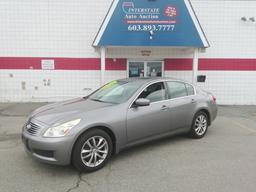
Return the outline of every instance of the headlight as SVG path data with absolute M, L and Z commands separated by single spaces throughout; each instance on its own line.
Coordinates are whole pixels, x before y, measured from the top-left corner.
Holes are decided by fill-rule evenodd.
M 48 128 L 46 132 L 45 132 L 43 136 L 46 137 L 62 137 L 66 135 L 72 128 L 79 124 L 79 123 L 81 119 L 75 119 L 77 120 L 73 120 L 60 125 L 55 126 Z

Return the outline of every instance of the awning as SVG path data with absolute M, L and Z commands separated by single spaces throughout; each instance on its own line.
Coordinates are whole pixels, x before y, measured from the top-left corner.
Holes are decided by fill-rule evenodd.
M 189 0 L 114 0 L 94 41 L 93 46 L 98 47 L 123 46 L 142 46 L 185 47 L 204 48 L 209 47 L 209 44 L 192 6 Z

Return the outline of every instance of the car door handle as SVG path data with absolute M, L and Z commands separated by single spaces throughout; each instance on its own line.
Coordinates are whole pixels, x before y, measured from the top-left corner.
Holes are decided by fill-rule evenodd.
M 195 99 L 191 99 L 191 103 L 193 104 L 197 102 L 196 101 Z
M 162 110 L 168 110 L 170 108 L 165 105 L 163 105 L 161 109 Z

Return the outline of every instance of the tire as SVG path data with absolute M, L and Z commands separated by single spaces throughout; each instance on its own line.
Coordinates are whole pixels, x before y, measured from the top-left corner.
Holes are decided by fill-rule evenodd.
M 190 137 L 197 139 L 203 138 L 207 132 L 209 124 L 209 118 L 205 112 L 201 111 L 199 111 L 194 117 L 189 134 Z
M 73 165 L 78 171 L 83 172 L 93 172 L 102 168 L 105 166 L 111 156 L 113 149 L 113 145 L 112 141 L 110 137 L 105 131 L 98 129 L 93 129 L 86 132 L 79 137 L 74 146 L 72 156 L 72 163 Z

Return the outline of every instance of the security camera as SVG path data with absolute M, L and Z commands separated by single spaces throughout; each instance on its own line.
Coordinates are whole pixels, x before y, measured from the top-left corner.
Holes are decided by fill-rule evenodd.
M 242 17 L 241 20 L 245 22 L 247 21 L 247 18 L 246 17 Z
M 252 17 L 248 19 L 252 22 L 255 22 L 255 18 L 253 17 Z

